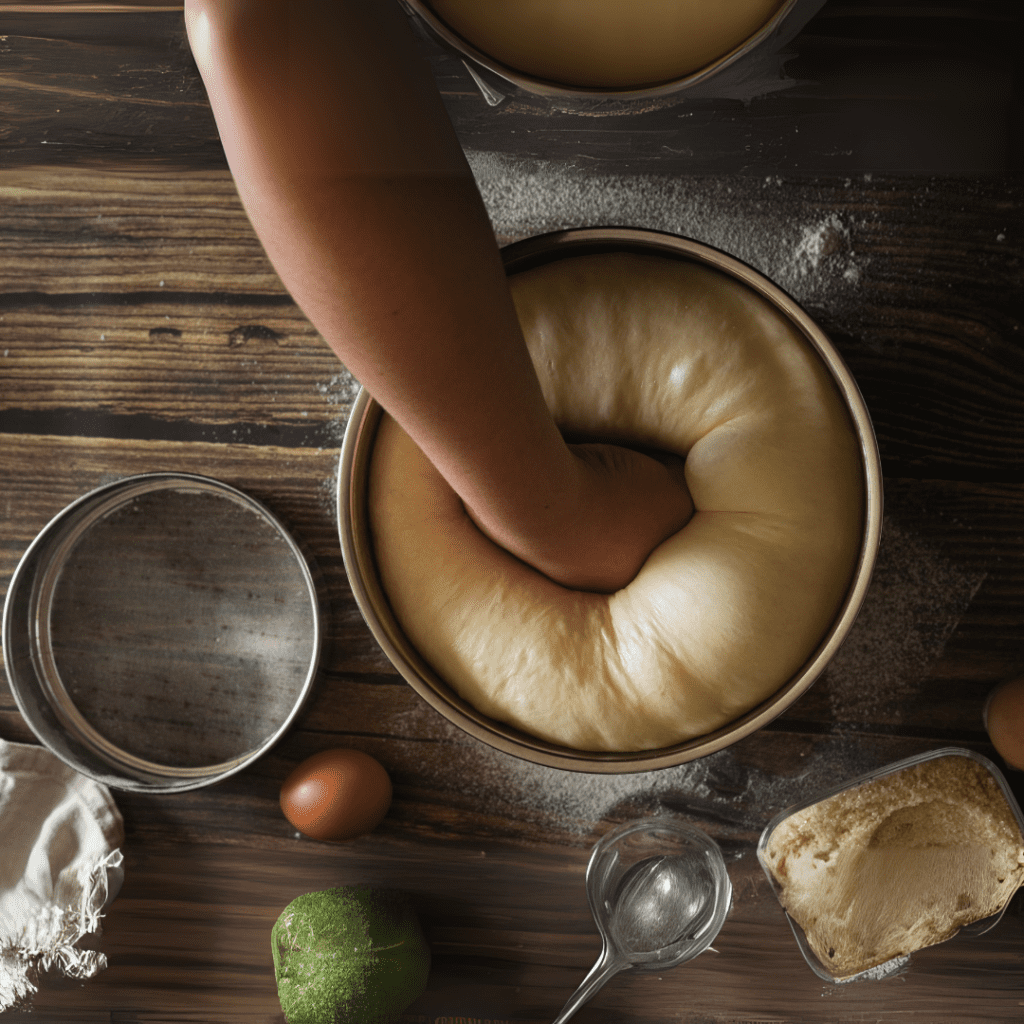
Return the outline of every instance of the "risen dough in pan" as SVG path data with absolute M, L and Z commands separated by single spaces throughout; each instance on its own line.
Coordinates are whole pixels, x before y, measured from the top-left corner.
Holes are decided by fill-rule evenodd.
M 380 423 L 370 473 L 369 512 L 380 579 L 400 626 L 436 673 L 481 712 L 550 742 L 588 751 L 633 751 L 664 747 L 717 729 L 764 701 L 798 671 L 833 620 L 851 578 L 864 519 L 859 449 L 845 407 L 820 358 L 786 319 L 742 283 L 701 265 L 655 256 L 611 254 L 564 259 L 510 278 L 518 313 L 549 406 L 563 431 L 593 439 L 633 442 L 683 454 L 696 513 L 685 527 L 655 550 L 631 584 L 611 596 L 563 589 L 483 537 L 465 513 L 460 501 L 407 435 L 387 416 Z
M 701 69 L 742 44 L 765 24 L 780 6 L 782 0 L 585 0 L 429 0 L 429 4 L 447 23 L 475 47 L 509 67 L 550 81 L 588 87 L 623 88 L 675 79 Z

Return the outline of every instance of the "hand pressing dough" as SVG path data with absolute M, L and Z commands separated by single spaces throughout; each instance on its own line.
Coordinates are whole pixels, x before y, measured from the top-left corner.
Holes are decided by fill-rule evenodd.
M 773 16 L 783 0 L 586 0 L 431 0 L 427 1 L 446 23 L 480 51 L 511 68 L 553 82 L 582 87 L 629 88 L 674 80 L 699 70 L 741 45 Z
M 557 585 L 483 536 L 466 514 L 459 499 L 405 433 L 386 415 L 381 421 L 370 468 L 369 515 L 380 580 L 401 628 L 438 675 L 482 713 L 548 741 L 581 750 L 626 752 L 662 748 L 717 730 L 771 696 L 798 671 L 830 627 L 848 587 L 860 545 L 864 507 L 860 450 L 843 402 L 819 356 L 780 313 L 739 281 L 698 264 L 654 256 L 610 254 L 560 260 L 510 278 L 516 308 L 548 404 L 560 428 L 571 435 L 659 448 L 683 456 L 696 513 L 685 527 L 657 548 L 628 587 L 610 595 L 575 591 Z

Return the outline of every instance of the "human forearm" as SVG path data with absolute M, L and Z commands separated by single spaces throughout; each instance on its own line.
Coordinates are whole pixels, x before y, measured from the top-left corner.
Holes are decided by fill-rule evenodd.
M 345 364 L 404 428 L 459 495 L 472 518 L 493 540 L 559 582 L 584 589 L 616 589 L 630 580 L 654 546 L 685 522 L 692 508 L 680 475 L 626 449 L 572 449 L 563 442 L 544 401 L 515 313 L 487 213 L 428 70 L 414 46 L 408 26 L 392 0 L 186 0 L 189 34 L 240 196 L 275 269 L 304 312 Z
M 529 530 L 532 510 L 557 503 L 556 493 L 537 503 L 537 481 L 557 481 L 571 472 L 571 459 L 547 412 L 521 336 L 491 228 L 471 174 L 433 84 L 396 9 L 389 3 L 210 2 L 189 5 L 190 31 L 239 193 L 276 270 L 305 313 L 355 376 L 394 415 L 484 523 L 498 503 Z

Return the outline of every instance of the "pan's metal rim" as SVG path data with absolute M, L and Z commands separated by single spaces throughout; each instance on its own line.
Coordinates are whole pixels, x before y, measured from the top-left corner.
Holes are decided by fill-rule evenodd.
M 99 486 L 75 500 L 54 516 L 30 543 L 13 573 L 2 612 L 2 646 L 8 680 L 18 708 L 40 742 L 76 771 L 105 784 L 129 791 L 156 793 L 180 792 L 212 785 L 244 769 L 276 744 L 295 720 L 310 696 L 319 668 L 323 644 L 323 614 L 314 563 L 310 555 L 301 548 L 280 519 L 261 502 L 237 488 L 208 476 L 179 472 L 153 472 L 130 476 Z M 192 768 L 162 765 L 131 754 L 108 741 L 83 718 L 59 685 L 56 689 L 46 667 L 53 655 L 44 653 L 48 629 L 44 612 L 50 600 L 62 559 L 92 524 L 118 507 L 141 495 L 169 489 L 197 490 L 226 498 L 256 514 L 284 540 L 301 572 L 312 611 L 313 631 L 310 662 L 297 698 L 285 718 L 256 747 L 222 763 Z M 100 772 L 60 747 L 51 736 L 50 725 L 31 703 L 26 692 L 33 684 L 43 693 L 53 714 L 76 743 L 112 770 Z M 15 666 L 22 660 L 15 656 L 16 609 L 28 611 L 27 640 L 35 678 L 31 682 L 21 678 Z
M 528 93 L 552 99 L 605 100 L 647 100 L 671 95 L 702 83 L 757 48 L 778 30 L 801 0 L 786 0 L 765 24 L 737 46 L 702 68 L 681 77 L 664 82 L 617 89 L 611 88 L 575 86 L 541 78 L 508 66 L 480 50 L 446 23 L 425 0 L 399 0 L 407 10 L 420 20 L 439 40 L 464 58 Z
M 833 623 L 800 671 L 766 701 L 714 732 L 662 749 L 630 752 L 587 752 L 548 743 L 482 715 L 453 692 L 421 658 L 398 627 L 378 582 L 366 522 L 366 473 L 373 438 L 383 410 L 363 389 L 353 405 L 343 442 L 338 479 L 338 510 L 341 547 L 352 593 L 366 622 L 385 655 L 416 692 L 447 719 L 473 737 L 505 753 L 543 766 L 596 774 L 637 773 L 671 767 L 711 754 L 745 737 L 772 721 L 811 687 L 846 638 L 860 610 L 871 579 L 881 535 L 883 495 L 880 459 L 870 416 L 857 383 L 829 339 L 793 299 L 757 271 L 738 260 L 703 243 L 660 232 L 636 228 L 598 227 L 556 232 L 515 242 L 501 250 L 505 266 L 510 274 L 565 256 L 604 251 L 637 251 L 693 260 L 734 276 L 784 312 L 823 359 L 845 401 L 861 451 L 865 502 L 861 549 L 847 594 Z

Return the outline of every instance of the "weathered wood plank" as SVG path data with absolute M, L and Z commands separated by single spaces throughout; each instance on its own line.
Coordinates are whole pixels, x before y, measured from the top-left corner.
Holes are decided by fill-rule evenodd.
M 5 5 L 0 14 L 0 57 L 4 58 L 0 84 L 5 116 L 0 126 L 1 166 L 11 167 L 31 163 L 71 164 L 91 161 L 108 167 L 119 161 L 153 161 L 184 167 L 223 167 L 224 160 L 212 115 L 185 36 L 182 12 L 155 9 L 112 13 L 57 11 L 16 12 Z
M 64 15 L 74 13 L 114 13 L 163 12 L 180 12 L 183 8 L 183 1 L 171 2 L 164 0 L 41 0 L 35 3 L 28 0 L 5 0 L 5 11 L 12 13 L 43 13 Z
M 1024 471 L 1024 277 L 1024 193 L 1018 183 L 889 181 L 764 183 L 738 177 L 720 181 L 635 178 L 624 201 L 624 183 L 574 171 L 570 167 L 476 160 L 476 171 L 500 236 L 509 239 L 561 227 L 613 222 L 678 232 L 723 249 L 755 266 L 801 301 L 838 344 L 862 388 L 874 421 L 887 474 L 1019 482 Z M 173 436 L 173 423 L 202 428 L 233 422 L 236 433 L 272 443 L 323 443 L 347 408 L 356 387 L 285 293 L 258 244 L 226 173 L 105 175 L 93 171 L 37 171 L 0 174 L 0 372 L 8 429 Z M 539 209 L 522 196 L 539 188 L 547 198 Z M 265 433 L 267 424 L 286 432 L 291 441 Z M 231 441 L 225 432 L 198 436 Z
M 43 167 L 4 170 L 0 176 L 0 206 L 5 226 L 0 241 L 4 269 L 2 289 L 8 303 L 49 298 L 56 303 L 60 295 L 87 295 L 101 292 L 159 294 L 161 290 L 189 295 L 245 292 L 255 300 L 287 305 L 286 295 L 249 223 L 228 170 L 186 171 L 124 167 L 105 171 Z
M 989 174 L 1021 169 L 1020 112 L 1012 105 L 1018 64 L 1016 47 L 1024 17 L 1016 0 L 961 1 L 937 6 L 882 3 L 826 5 L 770 65 L 751 81 L 646 105 L 612 118 L 595 118 L 596 110 L 561 111 L 558 104 L 514 93 L 497 109 L 487 106 L 459 58 L 426 38 L 423 45 L 462 141 L 469 148 L 551 159 L 584 160 L 617 172 L 643 170 L 665 173 L 840 174 L 863 172 Z M 162 5 L 132 13 L 59 13 L 19 13 L 17 4 L 3 8 L 0 49 L 5 65 L 0 85 L 8 116 L 0 131 L 4 165 L 148 162 L 190 168 L 223 166 L 223 158 L 200 80 L 188 49 L 181 14 Z
M 270 960 L 269 931 L 278 913 L 297 893 L 354 880 L 403 885 L 421 913 L 436 959 L 426 993 L 409 1008 L 408 1021 L 456 1018 L 503 1019 L 550 1021 L 600 950 L 580 884 L 587 851 L 528 849 L 485 843 L 413 848 L 390 839 L 374 839 L 332 848 L 302 845 L 241 860 L 223 848 L 200 843 L 151 846 L 129 853 L 125 889 L 109 913 L 98 946 L 106 951 L 112 966 L 84 987 L 43 992 L 29 1020 L 50 1021 L 281 1021 Z M 752 855 L 729 863 L 737 901 L 714 948 L 682 969 L 645 975 L 627 972 L 615 978 L 580 1015 L 583 1021 L 689 1020 L 702 1022 L 905 1020 L 1013 1020 L 1021 994 L 1019 973 L 1012 969 L 1024 922 L 1018 914 L 1009 915 L 997 930 L 970 943 L 991 964 L 1005 963 L 1005 982 L 964 965 L 965 939 L 914 954 L 909 973 L 873 985 L 825 986 L 807 970 Z M 109 1017 L 111 1005 L 133 1016 Z

